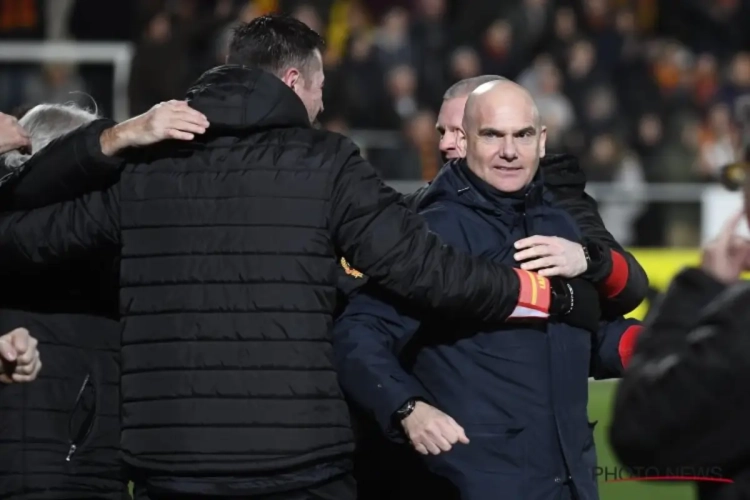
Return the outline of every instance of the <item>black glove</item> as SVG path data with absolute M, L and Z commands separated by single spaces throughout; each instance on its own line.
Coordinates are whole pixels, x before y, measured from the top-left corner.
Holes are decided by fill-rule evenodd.
M 551 288 L 551 304 L 550 313 L 553 319 L 594 333 L 598 331 L 600 319 L 602 315 L 599 293 L 593 284 L 581 278 L 565 279 L 553 276 L 550 280 Z

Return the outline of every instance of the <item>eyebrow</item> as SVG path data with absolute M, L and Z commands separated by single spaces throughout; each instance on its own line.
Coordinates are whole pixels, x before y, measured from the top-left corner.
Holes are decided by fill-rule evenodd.
M 485 127 L 479 129 L 479 135 L 485 135 L 492 134 L 494 135 L 505 136 L 507 132 L 504 132 L 492 127 Z M 512 135 L 518 137 L 527 134 L 536 135 L 536 128 L 532 126 L 529 126 L 522 129 L 512 132 Z

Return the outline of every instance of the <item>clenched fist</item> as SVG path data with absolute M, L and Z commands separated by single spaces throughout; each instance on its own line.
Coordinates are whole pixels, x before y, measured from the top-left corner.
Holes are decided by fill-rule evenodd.
M 26 328 L 18 328 L 0 337 L 0 362 L 2 366 L 2 373 L 0 373 L 0 382 L 7 384 L 18 382 L 29 382 L 35 380 L 42 367 L 39 352 L 37 348 L 38 343 L 36 338 L 32 337 Z
M 130 147 L 141 147 L 151 145 L 168 139 L 188 141 L 194 139 L 196 134 L 203 134 L 209 126 L 207 118 L 201 113 L 192 108 L 184 101 L 173 101 L 157 104 L 145 113 L 125 121 L 103 132 L 100 141 L 103 153 L 108 156 L 112 156 L 124 149 Z
M 522 262 L 521 268 L 530 271 L 535 271 L 539 274 L 546 277 L 557 276 L 572 278 L 579 276 L 587 270 L 588 264 L 582 245 L 559 237 L 549 236 L 532 236 L 515 242 L 515 248 L 520 251 L 514 255 L 515 261 Z
M 12 116 L 0 113 L 0 154 L 15 150 L 29 148 L 31 144 L 30 139 L 27 133 L 19 124 L 17 119 Z
M 452 446 L 457 443 L 469 444 L 469 440 L 464 430 L 454 419 L 436 408 L 423 402 L 418 401 L 411 414 L 402 420 L 402 425 L 415 450 L 424 455 L 431 454 L 435 455 L 451 450 Z

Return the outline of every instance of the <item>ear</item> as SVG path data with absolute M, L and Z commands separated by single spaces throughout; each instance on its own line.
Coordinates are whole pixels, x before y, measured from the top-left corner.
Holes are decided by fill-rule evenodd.
M 301 85 L 301 75 L 299 71 L 295 68 L 290 68 L 283 74 L 282 80 L 285 84 L 293 90 L 295 90 L 295 87 Z
M 539 158 L 543 158 L 546 153 L 546 146 L 547 130 L 545 126 L 542 126 L 540 131 L 539 140 L 539 144 L 538 148 L 539 150 Z
M 455 131 L 456 135 L 456 147 L 457 151 L 462 158 L 465 158 L 467 155 L 467 137 L 466 133 L 463 129 L 459 128 Z

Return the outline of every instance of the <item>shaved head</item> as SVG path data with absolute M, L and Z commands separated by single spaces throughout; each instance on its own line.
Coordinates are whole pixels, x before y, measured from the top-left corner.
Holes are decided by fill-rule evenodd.
M 477 113 L 483 109 L 491 108 L 500 104 L 515 100 L 528 106 L 532 114 L 535 127 L 541 128 L 541 120 L 538 108 L 531 95 L 525 88 L 509 80 L 495 80 L 483 84 L 477 87 L 474 91 L 470 93 L 465 108 L 463 122 L 463 127 L 466 131 L 468 125 L 472 125 L 476 121 Z
M 542 126 L 538 109 L 531 95 L 522 87 L 510 81 L 493 81 L 481 85 L 469 95 L 464 112 L 462 132 L 458 142 L 459 155 L 466 157 L 470 169 L 487 183 L 503 192 L 515 192 L 523 190 L 533 179 L 537 171 L 540 158 L 545 155 L 546 129 Z

